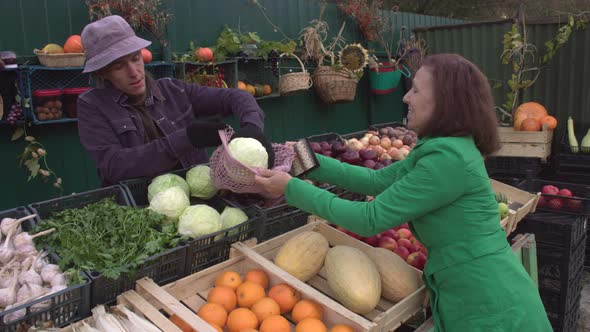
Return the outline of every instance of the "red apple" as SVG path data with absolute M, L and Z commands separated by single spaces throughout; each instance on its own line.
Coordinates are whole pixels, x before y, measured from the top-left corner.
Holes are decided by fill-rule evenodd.
M 400 246 L 405 247 L 407 249 L 411 252 L 411 250 L 413 246 L 411 243 L 408 239 L 401 238 L 401 239 L 397 241 L 399 247 Z
M 559 188 L 555 187 L 557 186 L 549 185 L 545 185 L 544 187 L 543 185 L 541 192 L 544 194 L 555 195 L 559 192 Z
M 537 207 L 541 208 L 547 206 L 547 201 L 548 201 L 545 196 L 540 196 L 537 206 Z
M 557 195 L 569 197 L 573 197 L 573 193 L 568 189 L 562 189 L 558 191 Z
M 409 229 L 401 228 L 403 229 L 399 229 L 397 232 L 400 238 L 404 239 L 408 239 L 412 237 L 412 233 Z
M 413 236 L 409 238 L 410 242 L 415 245 L 419 245 L 421 243 Z
M 364 242 L 371 246 L 376 247 L 379 245 L 380 236 L 376 235 L 368 237 L 367 237 Z
M 406 260 L 409 254 L 410 254 L 407 248 L 399 246 L 394 251 L 394 252 L 403 259 Z
M 410 230 L 409 229 L 409 225 L 406 223 L 403 224 L 398 227 L 403 228 Z
M 397 242 L 392 238 L 390 237 L 380 237 L 379 240 L 378 246 L 389 250 L 394 251 L 398 246 Z
M 399 233 L 396 231 L 393 233 L 393 239 L 397 240 L 396 241 L 400 239 Z
M 421 270 L 423 270 L 426 263 L 427 257 L 421 252 L 420 251 L 418 255 L 419 257 L 419 267 L 417 267 Z
M 578 210 L 582 209 L 582 201 L 577 199 L 568 199 L 566 203 L 566 206 L 570 209 L 574 210 Z
M 395 230 L 391 229 L 385 231 L 380 234 L 383 238 L 384 237 L 394 238 L 397 233 Z
M 409 254 L 406 259 L 406 262 L 410 265 L 416 268 L 419 268 L 420 259 L 419 255 L 421 254 L 419 252 L 415 252 L 410 254 Z
M 426 257 L 427 255 L 427 249 L 423 246 L 420 247 L 420 252 L 424 254 Z
M 420 248 L 420 247 L 421 246 L 412 244 L 411 247 L 412 248 L 408 248 L 410 252 L 419 252 Z
M 563 207 L 563 203 L 562 199 L 558 198 L 554 198 L 550 200 L 549 199 L 548 206 L 549 208 L 558 210 L 562 208 Z

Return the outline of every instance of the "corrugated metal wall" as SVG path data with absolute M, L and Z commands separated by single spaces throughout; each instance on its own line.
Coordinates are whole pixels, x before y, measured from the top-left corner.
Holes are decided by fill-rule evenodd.
M 535 84 L 523 94 L 523 101 L 536 101 L 544 105 L 550 114 L 555 116 L 559 122 L 556 137 L 560 139 L 565 129 L 568 116 L 572 117 L 578 125 L 577 134 L 580 138 L 586 133 L 581 130 L 590 128 L 590 58 L 590 29 L 574 31 L 567 44 L 562 47 L 548 65 L 543 69 Z M 511 65 L 502 65 L 500 58 L 503 50 L 502 43 L 504 33 L 510 30 L 512 22 L 507 21 L 459 25 L 454 26 L 422 28 L 415 29 L 416 35 L 426 39 L 429 54 L 448 52 L 461 54 L 478 65 L 490 79 L 492 86 L 496 80 L 506 81 L 511 75 Z M 553 38 L 557 30 L 561 26 L 558 22 L 548 23 L 537 23 L 533 21 L 527 24 L 527 31 L 529 42 L 535 44 L 538 50 L 536 55 L 541 58 L 545 53 L 544 43 Z M 505 88 L 496 88 L 494 92 L 497 105 L 501 105 L 505 100 L 506 92 Z
M 406 109 L 401 100 L 404 91 L 398 91 L 387 96 L 375 97 L 368 94 L 368 74 L 359 83 L 355 102 L 337 105 L 322 105 L 312 91 L 298 96 L 275 98 L 260 100 L 260 104 L 266 114 L 266 131 L 275 142 L 331 131 L 346 133 L 366 128 L 370 123 L 400 121 Z M 15 50 L 20 57 L 32 57 L 34 48 L 41 48 L 49 42 L 61 44 L 72 34 L 79 34 L 88 21 L 87 8 L 83 0 L 0 0 L 0 50 Z M 174 16 L 168 30 L 172 52 L 185 52 L 191 40 L 201 45 L 212 45 L 225 25 L 245 31 L 256 31 L 264 40 L 281 40 L 282 35 L 274 30 L 251 0 L 221 0 L 215 1 L 163 0 Z M 34 126 L 28 130 L 47 146 L 49 162 L 64 179 L 65 194 L 87 190 L 99 186 L 94 164 L 80 145 L 75 122 L 71 124 Z M 17 167 L 16 157 L 24 147 L 24 143 L 10 143 L 11 128 L 0 125 L 0 149 L 3 161 L 0 178 L 7 189 L 0 197 L 0 210 L 53 197 L 57 194 L 49 185 L 36 180 L 27 183 L 26 171 Z M 257 0 L 264 6 L 266 15 L 290 37 L 296 39 L 303 28 L 320 14 L 320 6 L 316 0 Z M 404 13 L 400 13 L 399 25 L 404 24 L 410 29 L 418 25 L 451 24 L 459 21 Z M 343 19 L 334 5 L 329 5 L 323 17 L 329 23 L 331 35 L 336 35 Z M 348 22 L 344 34 L 348 42 L 362 42 L 361 36 L 354 24 Z M 158 60 L 161 50 L 154 43 L 150 48 Z

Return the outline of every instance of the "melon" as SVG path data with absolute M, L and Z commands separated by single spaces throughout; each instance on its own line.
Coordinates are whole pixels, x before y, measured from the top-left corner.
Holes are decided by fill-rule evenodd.
M 302 281 L 306 281 L 316 276 L 324 264 L 324 260 L 329 249 L 329 244 L 326 238 L 320 233 L 312 231 L 307 231 L 299 234 L 288 240 L 279 250 L 274 259 L 274 263 L 293 276 Z
M 414 292 L 420 287 L 422 283 L 415 270 L 410 267 L 400 256 L 389 250 L 382 248 L 375 248 L 372 257 L 378 269 L 381 278 L 382 296 L 386 299 L 394 302 L 398 302 L 405 298 Z
M 347 308 L 354 312 L 361 314 L 366 314 L 373 310 L 377 305 L 381 296 L 382 286 L 379 271 L 375 263 L 362 251 L 353 247 L 341 245 L 331 248 L 327 253 L 324 264 L 325 274 L 329 287 L 337 301 Z

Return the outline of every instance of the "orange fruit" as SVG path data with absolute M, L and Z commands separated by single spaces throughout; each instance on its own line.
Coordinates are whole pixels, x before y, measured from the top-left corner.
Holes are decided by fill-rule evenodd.
M 288 313 L 292 310 L 296 303 L 301 300 L 301 296 L 300 292 L 296 290 L 287 284 L 282 283 L 274 286 L 268 291 L 268 296 L 274 300 L 278 303 L 282 314 Z
M 185 322 L 178 316 L 175 314 L 173 314 L 173 315 L 169 317 L 169 320 L 184 332 L 192 332 L 194 331 L 190 325 L 189 325 Z
M 261 324 L 259 330 L 261 332 L 290 332 L 291 328 L 288 320 L 280 315 L 276 315 L 266 318 Z
M 236 272 L 234 271 L 225 271 L 218 275 L 218 276 L 215 281 L 215 286 L 227 286 L 235 290 L 242 284 L 242 279 L 240 275 Z
M 198 310 L 197 315 L 207 322 L 211 324 L 215 324 L 219 326 L 225 326 L 226 321 L 228 316 L 226 311 L 221 304 L 214 303 L 206 303 Z
M 241 307 L 251 308 L 257 301 L 265 297 L 265 291 L 263 287 L 256 283 L 250 282 L 251 281 L 246 281 L 239 286 L 236 291 L 238 306 Z
M 152 60 L 152 54 L 148 49 L 144 48 L 142 50 L 141 48 L 141 53 L 144 64 L 147 64 L 151 62 Z
M 238 85 L 237 88 L 242 90 L 246 90 L 246 84 L 242 81 L 238 81 Z
M 231 312 L 236 307 L 237 303 L 237 299 L 235 291 L 231 288 L 227 286 L 216 286 L 209 292 L 207 298 L 207 302 L 212 303 L 216 303 L 222 305 L 227 312 Z
M 84 53 L 84 49 L 80 35 L 71 35 L 66 41 L 63 47 L 65 53 Z
M 327 332 L 327 328 L 326 327 L 321 320 L 320 320 L 316 318 L 307 318 L 296 324 L 295 331 L 296 332 Z
M 237 308 L 230 313 L 227 319 L 227 325 L 228 332 L 239 332 L 249 328 L 252 329 L 256 329 L 258 326 L 258 321 L 256 315 L 250 310 L 246 308 Z
M 268 297 L 264 297 L 256 302 L 251 308 L 251 309 L 256 315 L 259 321 L 262 322 L 265 318 L 276 315 L 280 315 L 280 308 L 278 304 L 272 299 Z
M 267 289 L 269 285 L 269 280 L 268 276 L 265 271 L 258 269 L 254 269 L 247 272 L 244 278 L 244 281 L 249 281 L 260 284 L 264 289 Z
M 263 87 L 264 95 L 270 95 L 272 92 L 272 87 L 270 85 L 266 84 Z
M 222 328 L 215 324 L 210 324 L 212 323 L 208 324 L 211 325 L 216 331 L 220 332 L 224 332 Z
M 353 328 L 347 325 L 339 324 L 338 325 L 334 325 L 329 331 L 330 332 L 355 332 Z
M 251 328 L 245 328 L 247 329 L 243 329 L 238 332 L 259 332 L 258 330 Z
M 311 300 L 305 300 L 305 299 L 296 303 L 291 313 L 293 319 L 296 324 L 306 318 L 316 318 L 322 321 L 323 317 L 323 309 L 318 303 Z
M 554 117 L 549 115 L 544 117 L 541 120 L 541 125 L 545 124 L 547 125 L 547 129 L 550 130 L 555 129 L 557 125 L 557 119 Z

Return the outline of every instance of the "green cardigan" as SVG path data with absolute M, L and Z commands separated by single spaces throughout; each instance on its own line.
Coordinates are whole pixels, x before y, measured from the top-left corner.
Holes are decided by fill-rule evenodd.
M 288 182 L 285 195 L 288 204 L 319 216 L 360 235 L 370 236 L 408 222 L 414 235 L 428 250 L 428 258 L 423 277 L 430 294 L 430 303 L 437 331 L 502 331 L 535 332 L 552 331 L 537 289 L 522 265 L 512 252 L 501 227 L 498 209 L 482 157 L 470 136 L 421 139 L 407 158 L 378 171 L 350 165 L 319 155 L 320 167 L 309 173 L 308 179 L 329 183 L 351 191 L 376 197 L 372 202 L 356 202 L 340 199 L 335 195 L 296 178 Z

